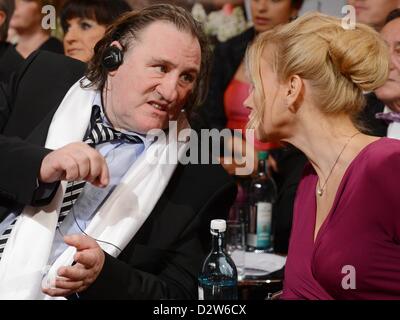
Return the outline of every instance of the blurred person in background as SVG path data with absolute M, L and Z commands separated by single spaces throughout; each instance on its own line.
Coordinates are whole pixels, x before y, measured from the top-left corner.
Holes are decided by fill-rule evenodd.
M 235 6 L 240 6 L 244 5 L 244 0 L 199 0 L 195 1 L 191 0 L 126 0 L 132 7 L 138 8 L 142 8 L 149 5 L 159 3 L 169 3 L 175 5 L 180 6 L 190 11 L 195 3 L 200 3 L 204 7 L 207 12 L 223 9 L 222 8 L 224 5 L 229 4 Z
M 385 23 L 386 18 L 391 11 L 395 9 L 400 7 L 400 0 L 348 0 L 348 4 L 354 6 L 356 11 L 357 23 L 363 23 L 367 24 L 372 27 L 379 32 L 381 30 Z
M 82 61 L 87 62 L 92 58 L 94 51 L 94 47 L 99 40 L 104 36 L 107 27 L 112 23 L 122 14 L 131 10 L 131 7 L 123 0 L 68 0 L 61 9 L 61 23 L 64 33 L 64 40 L 63 40 L 65 55 Z
M 13 45 L 7 42 L 8 32 L 10 20 L 14 10 L 15 6 L 14 0 L 0 0 L 0 81 L 6 81 L 10 77 L 11 73 L 17 69 L 21 63 L 22 63 L 23 59 L 15 49 Z
M 400 139 L 400 9 L 395 9 L 388 16 L 385 24 L 380 33 L 382 37 L 389 47 L 390 55 L 390 62 L 389 77 L 383 86 L 366 95 L 367 101 L 367 105 L 360 115 L 360 119 L 368 131 L 375 136 L 385 136 Z
M 42 27 L 42 22 L 44 15 L 42 11 L 43 6 L 52 5 L 57 9 L 58 2 L 50 0 L 16 0 L 16 5 L 14 14 L 10 22 L 10 27 L 14 29 L 18 36 L 18 41 L 16 45 L 16 49 L 23 58 L 28 57 L 34 50 L 44 50 L 53 52 L 63 54 L 64 50 L 61 41 L 56 38 L 51 36 L 51 29 L 46 29 Z
M 244 129 L 246 125 L 249 112 L 243 105 L 243 103 L 250 87 L 250 83 L 246 76 L 243 61 L 248 44 L 251 43 L 257 34 L 271 29 L 280 24 L 288 23 L 292 19 L 296 17 L 303 1 L 301 0 L 282 0 L 278 1 L 268 0 L 251 0 L 251 4 L 254 26 L 250 28 L 243 33 L 225 42 L 218 44 L 214 51 L 214 60 L 211 77 L 209 93 L 199 112 L 204 123 L 202 125 L 209 128 L 216 128 L 220 130 L 225 128 L 236 129 Z

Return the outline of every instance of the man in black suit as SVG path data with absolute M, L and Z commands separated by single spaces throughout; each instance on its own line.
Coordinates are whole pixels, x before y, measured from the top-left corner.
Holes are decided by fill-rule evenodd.
M 374 92 L 366 95 L 367 104 L 360 116 L 361 123 L 367 128 L 372 135 L 379 136 L 385 136 L 400 139 L 400 51 L 399 47 L 400 37 L 400 9 L 394 9 L 388 16 L 385 23 L 380 33 L 382 37 L 388 45 L 389 49 L 391 62 L 389 70 L 389 75 L 385 84 Z
M 83 65 L 76 61 L 46 52 L 38 52 L 32 55 L 10 85 L 0 92 L 0 224 L 0 298 L 24 298 L 35 299 L 53 296 L 77 297 L 83 299 L 195 299 L 197 290 L 197 276 L 209 245 L 209 221 L 213 218 L 226 216 L 235 195 L 235 185 L 220 165 L 174 163 L 186 156 L 188 143 L 183 137 L 186 114 L 190 115 L 191 107 L 200 100 L 207 73 L 208 57 L 206 40 L 198 24 L 182 9 L 168 5 L 155 5 L 127 15 L 116 22 L 97 45 L 85 78 L 76 83 L 83 73 Z M 176 159 L 169 155 L 175 149 L 177 154 Z M 78 188 L 81 180 L 87 182 Z
M 15 6 L 14 0 L 0 0 L 0 81 L 7 81 L 12 73 L 21 65 L 24 59 L 19 54 L 15 49 L 13 45 L 7 42 L 7 38 L 9 25 L 11 17 L 13 13 Z

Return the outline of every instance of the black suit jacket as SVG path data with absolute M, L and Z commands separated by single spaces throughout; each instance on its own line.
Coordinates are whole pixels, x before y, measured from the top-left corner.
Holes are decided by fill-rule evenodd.
M 0 41 L 0 82 L 4 82 L 8 81 L 12 73 L 16 71 L 20 66 L 24 60 L 22 56 L 16 51 L 13 45 L 9 43 L 4 41 Z
M 178 166 L 161 198 L 144 224 L 117 259 L 106 254 L 105 264 L 98 278 L 88 290 L 79 294 L 80 298 L 103 299 L 178 299 L 197 298 L 197 276 L 204 258 L 209 248 L 209 220 L 217 217 L 225 218 L 237 191 L 232 180 L 219 165 L 189 165 Z M 36 194 L 37 177 L 42 159 L 50 151 L 43 148 L 52 117 L 67 91 L 83 74 L 85 66 L 75 60 L 43 51 L 32 54 L 7 88 L 3 87 L 0 93 L 0 154 L 0 216 L 4 217 L 11 208 L 23 204 L 42 204 L 50 201 L 52 197 L 44 198 Z
M 54 37 L 51 37 L 43 43 L 38 49 L 39 50 L 44 50 L 60 54 L 64 54 L 64 50 L 63 43 L 58 39 Z
M 279 149 L 271 150 L 271 154 L 277 162 L 278 166 L 278 172 L 273 172 L 273 177 L 277 184 L 278 192 L 274 207 L 272 223 L 273 223 L 274 241 L 274 252 L 282 254 L 287 254 L 289 245 L 290 236 L 292 225 L 294 203 L 298 186 L 300 182 L 304 169 L 305 165 L 308 161 L 304 154 L 300 150 L 289 144 Z
M 376 119 L 375 114 L 379 113 L 384 111 L 385 104 L 377 98 L 377 96 L 372 92 L 365 95 L 366 101 L 366 105 L 362 111 L 358 116 L 358 120 L 360 124 L 363 128 L 365 133 L 370 135 L 382 137 L 387 135 L 387 129 L 388 125 L 385 121 L 380 119 Z

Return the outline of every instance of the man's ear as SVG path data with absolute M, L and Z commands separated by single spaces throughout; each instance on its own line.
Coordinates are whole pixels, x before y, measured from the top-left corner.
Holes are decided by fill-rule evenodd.
M 123 47 L 119 41 L 116 40 L 114 41 L 110 44 L 110 46 L 114 46 L 120 49 L 121 50 L 123 50 Z
M 289 110 L 294 113 L 297 112 L 298 107 L 299 105 L 297 102 L 300 100 L 303 89 L 304 84 L 302 79 L 297 75 L 292 75 L 288 80 L 286 90 L 286 103 L 288 107 Z

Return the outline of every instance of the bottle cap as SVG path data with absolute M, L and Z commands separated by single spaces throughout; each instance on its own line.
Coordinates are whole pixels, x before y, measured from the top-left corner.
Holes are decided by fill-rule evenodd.
M 259 151 L 258 155 L 258 159 L 261 160 L 266 160 L 268 157 L 268 152 L 266 151 Z
M 214 230 L 218 230 L 220 232 L 225 232 L 226 230 L 226 221 L 222 219 L 215 219 L 211 221 L 211 229 Z

